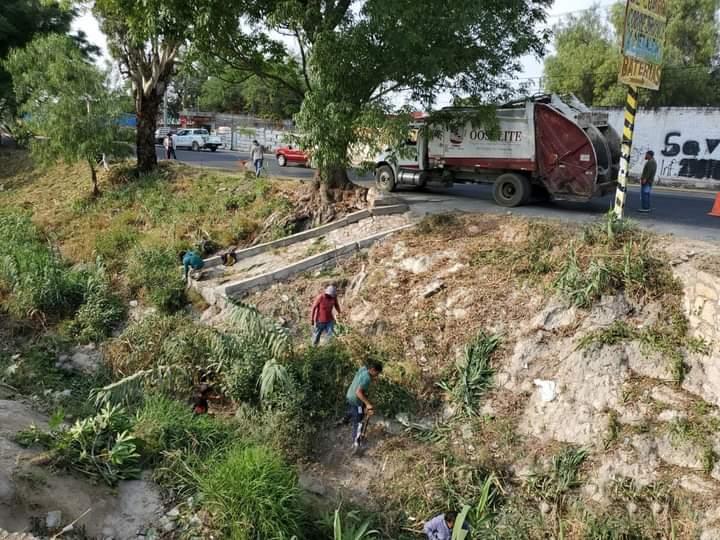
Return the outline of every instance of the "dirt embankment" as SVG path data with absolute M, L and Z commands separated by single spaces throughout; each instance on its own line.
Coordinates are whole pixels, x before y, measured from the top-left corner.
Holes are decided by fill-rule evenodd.
M 714 371 L 720 352 L 712 322 L 717 320 L 719 284 L 705 283 L 698 292 L 697 272 L 718 252 L 717 247 L 654 237 L 649 245 L 656 259 L 643 260 L 643 271 L 658 273 L 655 292 L 639 285 L 645 277 L 633 273 L 630 262 L 620 263 L 630 280 L 575 306 L 560 291 L 577 294 L 568 284 L 568 256 L 590 277 L 596 265 L 609 270 L 626 252 L 643 259 L 649 253 L 637 247 L 644 239 L 627 237 L 631 247 L 611 249 L 592 237 L 597 231 L 580 231 L 562 224 L 532 222 L 507 217 L 475 216 L 445 222 L 440 218 L 394 236 L 364 254 L 331 268 L 280 284 L 246 299 L 305 339 L 308 335 L 309 306 L 314 296 L 330 282 L 340 287 L 339 339 L 354 349 L 359 358 L 368 344 L 383 350 L 389 360 L 384 375 L 412 390 L 419 402 L 415 415 L 402 415 L 377 421 L 370 450 L 364 459 L 354 461 L 345 451 L 344 431 L 333 431 L 317 451 L 317 459 L 307 466 L 303 479 L 308 489 L 322 496 L 343 496 L 380 508 L 401 504 L 411 520 L 425 517 L 412 515 L 412 496 L 431 504 L 449 483 L 448 459 L 502 476 L 503 499 L 516 501 L 499 512 L 511 514 L 523 508 L 537 519 L 530 537 L 563 529 L 567 537 L 582 538 L 592 529 L 591 513 L 634 526 L 645 533 L 666 534 L 672 529 L 680 537 L 720 538 L 717 504 L 720 499 L 720 379 Z M 453 378 L 453 367 L 466 345 L 482 329 L 501 336 L 501 346 L 492 359 L 493 382 L 475 416 L 463 415 L 437 384 Z M 559 500 L 533 490 L 537 479 L 569 448 L 581 452 L 577 483 Z

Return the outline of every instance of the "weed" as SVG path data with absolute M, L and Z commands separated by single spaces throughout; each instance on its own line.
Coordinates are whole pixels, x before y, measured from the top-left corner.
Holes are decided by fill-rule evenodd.
M 557 505 L 561 503 L 567 493 L 577 488 L 581 485 L 578 478 L 580 468 L 587 457 L 587 451 L 583 449 L 569 448 L 552 458 L 551 467 L 544 471 L 532 474 L 529 478 L 527 484 L 527 490 L 533 497 L 550 502 Z
M 638 338 L 638 331 L 630 326 L 625 320 L 616 320 L 609 326 L 586 334 L 579 340 L 577 349 L 586 349 L 595 344 L 605 346 L 614 345 Z
M 617 412 L 611 409 L 608 414 L 608 423 L 606 435 L 603 443 L 605 449 L 609 449 L 617 440 L 622 426 L 619 422 Z
M 617 516 L 600 516 L 588 515 L 584 525 L 585 530 L 583 538 L 586 540 L 643 540 L 647 538 L 638 525 L 625 516 L 621 517 Z
M 83 293 L 80 274 L 72 272 L 46 242 L 27 214 L 2 212 L 0 218 L 0 288 L 10 292 L 5 303 L 9 313 L 23 318 L 44 317 L 48 315 L 63 315 L 71 313 L 82 303 Z
M 491 387 L 494 371 L 491 365 L 491 356 L 500 343 L 500 338 L 496 335 L 489 335 L 482 330 L 471 343 L 466 346 L 462 357 L 456 362 L 453 382 L 443 381 L 440 385 L 463 409 L 466 414 L 473 415 L 477 414 L 478 403 L 484 393 Z
M 187 302 L 185 291 L 185 285 L 180 274 L 179 263 L 176 253 L 170 247 L 162 247 L 152 248 L 140 247 L 133 250 L 128 257 L 127 277 L 132 288 L 136 291 L 141 290 L 158 309 L 166 313 L 173 313 L 183 308 Z
M 104 267 L 99 260 L 94 269 L 89 270 L 85 275 L 85 280 L 82 286 L 84 293 L 83 303 L 78 310 L 69 328 L 69 333 L 82 343 L 101 341 L 109 335 L 113 327 L 123 320 L 125 313 L 125 309 L 118 297 L 111 292 L 110 282 L 106 275 Z
M 460 222 L 454 214 L 448 213 L 442 213 L 440 214 L 430 214 L 423 218 L 417 226 L 417 230 L 420 234 L 445 233 L 459 226 Z
M 671 440 L 676 443 L 686 442 L 691 444 L 700 448 L 701 454 L 701 459 L 704 471 L 709 474 L 713 469 L 718 460 L 718 456 L 714 449 L 714 439 L 718 431 L 720 431 L 720 419 L 708 416 L 692 416 L 674 419 L 668 427 Z
M 138 412 L 133 422 L 132 434 L 139 442 L 138 447 L 146 464 L 151 465 L 157 463 L 164 453 L 180 450 L 184 453 L 189 453 L 206 456 L 227 446 L 232 439 L 233 427 L 229 424 L 205 415 L 194 415 L 189 406 L 162 396 L 153 396 L 145 399 L 143 406 Z
M 238 444 L 230 449 L 226 454 L 212 461 L 206 471 L 196 474 L 197 483 L 216 524 L 229 538 L 240 540 L 251 540 L 257 538 L 289 539 L 301 533 L 303 516 L 301 496 L 296 473 L 272 451 L 263 447 Z
M 359 512 L 354 510 L 346 512 L 342 512 L 341 508 L 337 508 L 334 513 L 326 516 L 321 523 L 324 529 L 326 534 L 334 540 L 361 540 L 367 538 L 372 538 L 379 535 L 379 531 L 371 529 L 371 517 L 363 518 Z
M 305 257 L 309 257 L 313 255 L 327 251 L 332 248 L 325 237 L 320 237 L 313 240 L 306 250 Z
M 101 480 L 112 486 L 120 480 L 134 478 L 140 474 L 139 462 L 140 456 L 136 451 L 137 441 L 129 432 L 131 426 L 130 419 L 121 407 L 105 407 L 94 416 L 78 420 L 70 428 L 51 431 L 47 435 L 37 437 L 35 442 L 45 442 L 51 449 L 53 460 L 58 466 L 79 472 L 94 479 Z

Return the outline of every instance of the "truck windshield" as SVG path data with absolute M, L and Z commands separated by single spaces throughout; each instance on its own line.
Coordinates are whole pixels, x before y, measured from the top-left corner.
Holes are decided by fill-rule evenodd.
M 196 134 L 201 135 L 208 135 L 208 131 L 204 129 L 200 130 L 196 130 Z

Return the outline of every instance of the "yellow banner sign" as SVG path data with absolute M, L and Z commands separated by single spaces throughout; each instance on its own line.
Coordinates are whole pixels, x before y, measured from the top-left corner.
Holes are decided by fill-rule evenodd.
M 623 55 L 619 78 L 620 82 L 632 86 L 645 88 L 653 90 L 658 90 L 660 86 L 661 74 L 661 66 L 645 62 Z
M 666 0 L 627 0 L 623 38 L 623 59 L 620 71 L 620 82 L 634 86 L 655 90 L 659 90 L 668 6 Z

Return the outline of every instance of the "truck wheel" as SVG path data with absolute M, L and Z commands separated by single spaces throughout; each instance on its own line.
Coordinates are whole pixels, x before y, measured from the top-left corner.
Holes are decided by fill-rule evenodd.
M 210 148 L 211 152 L 216 152 L 217 148 L 216 146 L 213 146 Z
M 379 190 L 386 192 L 391 192 L 395 190 L 396 186 L 395 176 L 393 171 L 391 167 L 387 165 L 382 165 L 376 169 L 375 178 L 376 176 L 376 184 Z
M 493 193 L 495 202 L 500 206 L 509 207 L 514 207 L 526 203 L 529 199 L 531 195 L 531 188 L 530 183 L 526 177 L 513 173 L 507 173 L 502 175 L 495 181 Z
M 192 151 L 199 151 L 200 148 L 198 143 L 195 141 L 193 141 L 192 144 L 191 149 L 192 147 Z
M 281 154 L 277 156 L 277 162 L 280 167 L 285 167 L 287 163 L 287 158 L 283 155 Z

